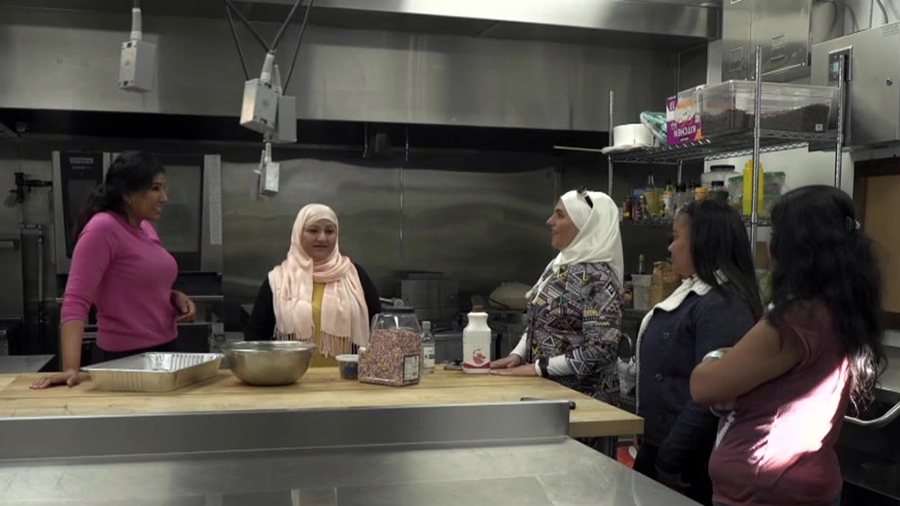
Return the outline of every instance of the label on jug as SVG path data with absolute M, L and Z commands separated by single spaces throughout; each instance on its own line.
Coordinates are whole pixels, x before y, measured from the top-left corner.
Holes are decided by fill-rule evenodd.
M 464 352 L 463 369 L 467 372 L 490 372 L 490 346 L 476 343 L 465 342 L 464 345 Z

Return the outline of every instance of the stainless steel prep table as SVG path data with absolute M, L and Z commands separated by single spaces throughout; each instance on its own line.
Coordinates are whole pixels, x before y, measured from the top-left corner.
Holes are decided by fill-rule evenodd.
M 13 458 L 0 461 L 0 505 L 176 505 L 180 506 L 237 505 L 452 505 L 480 503 L 528 505 L 689 506 L 695 503 L 567 437 L 569 411 L 565 401 L 466 405 L 130 416 L 0 419 L 0 455 Z

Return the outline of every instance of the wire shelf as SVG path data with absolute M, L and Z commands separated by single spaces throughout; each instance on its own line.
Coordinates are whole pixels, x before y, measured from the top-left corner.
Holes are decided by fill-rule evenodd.
M 675 164 L 681 161 L 699 160 L 703 159 L 711 161 L 753 155 L 753 132 L 738 134 L 669 146 L 665 146 L 609 155 L 611 161 L 618 163 L 642 163 Z M 833 133 L 817 134 L 761 130 L 760 135 L 760 153 L 768 153 L 808 147 L 811 143 L 821 149 L 824 144 L 834 145 L 837 136 Z
M 636 228 L 659 229 L 671 229 L 673 223 L 673 219 L 654 219 L 650 220 L 642 220 L 638 221 L 632 220 L 622 220 L 620 223 L 623 228 Z M 758 227 L 771 227 L 771 221 L 768 216 L 764 217 L 759 215 L 757 222 Z M 742 218 L 745 226 L 750 227 L 751 225 L 751 220 L 749 216 L 743 216 Z

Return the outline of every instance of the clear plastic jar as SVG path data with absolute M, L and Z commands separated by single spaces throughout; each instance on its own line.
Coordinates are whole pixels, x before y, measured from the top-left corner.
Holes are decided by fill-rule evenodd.
M 712 188 L 712 183 L 716 181 L 721 181 L 727 185 L 728 179 L 739 174 L 733 165 L 714 165 L 710 167 L 710 171 L 706 172 L 701 175 L 701 184 L 711 190 Z
M 375 315 L 372 319 L 372 326 L 371 330 L 373 335 L 377 332 L 388 331 L 400 331 L 405 330 L 415 332 L 419 337 L 421 334 L 421 327 L 415 313 L 414 308 L 400 307 L 389 307 L 384 309 L 382 313 Z
M 404 386 L 418 384 L 420 377 L 422 346 L 421 335 L 422 331 L 413 308 L 394 308 L 385 308 L 383 313 L 374 316 L 368 344 L 359 351 L 359 378 L 361 382 L 395 386 Z

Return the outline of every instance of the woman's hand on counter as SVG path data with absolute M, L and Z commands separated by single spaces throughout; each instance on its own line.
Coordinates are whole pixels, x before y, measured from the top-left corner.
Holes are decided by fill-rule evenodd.
M 70 387 L 74 387 L 80 383 L 79 371 L 73 369 L 69 369 L 61 373 L 45 376 L 38 379 L 33 382 L 30 387 L 32 389 L 44 389 L 52 386 L 65 384 Z
M 533 377 L 537 375 L 534 364 L 525 364 L 515 367 L 500 369 L 493 369 L 490 374 L 505 376 L 517 376 L 522 377 L 529 376 Z
M 520 356 L 516 354 L 511 354 L 506 357 L 498 360 L 496 360 L 491 362 L 491 369 L 509 369 L 517 367 L 524 363 L 524 359 Z
M 196 308 L 194 303 L 187 295 L 182 292 L 173 290 L 172 293 L 172 302 L 178 312 L 178 323 L 187 322 L 191 322 L 195 319 Z

